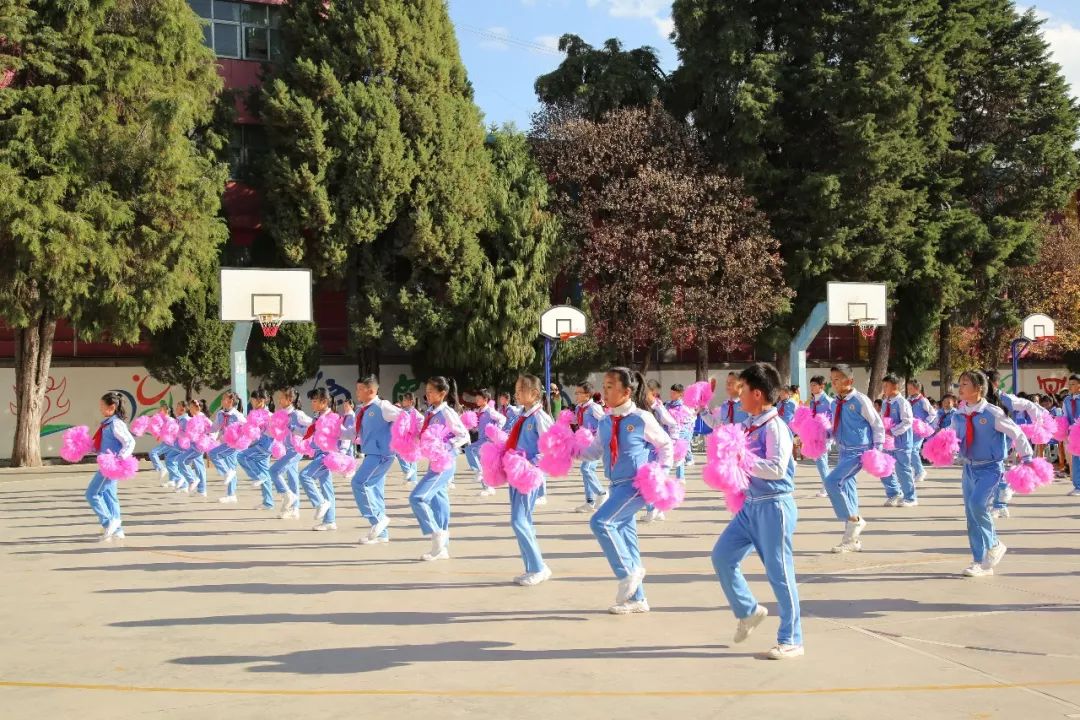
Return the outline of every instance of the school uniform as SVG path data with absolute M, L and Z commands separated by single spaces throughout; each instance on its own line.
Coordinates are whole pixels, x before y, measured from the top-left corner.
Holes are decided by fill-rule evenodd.
M 188 490 L 193 489 L 201 495 L 206 496 L 206 468 L 202 452 L 196 446 L 193 439 L 188 450 L 181 449 L 177 461 L 180 472 L 186 478 Z M 200 411 L 190 419 L 207 417 Z
M 1080 394 L 1074 394 L 1065 398 L 1063 402 L 1063 407 L 1064 415 L 1070 428 L 1080 420 Z M 1074 455 L 1070 457 L 1071 474 L 1071 478 L 1073 485 L 1075 491 L 1080 491 L 1080 455 Z M 1067 440 L 1063 445 L 1062 452 L 1067 452 Z
M 603 490 L 597 475 L 596 469 L 599 464 L 599 460 L 581 460 L 580 467 L 587 504 L 592 505 L 598 497 L 604 494 Z M 586 403 L 579 405 L 576 411 L 576 419 L 578 428 L 583 428 L 589 430 L 595 435 L 600 422 L 605 416 L 604 409 L 590 398 Z
M 816 395 L 812 395 L 808 405 L 813 416 L 822 415 L 826 416 L 829 420 L 831 426 L 835 403 L 835 399 L 831 396 L 823 392 Z M 814 462 L 820 478 L 823 484 L 830 472 L 829 463 L 829 448 L 832 442 L 827 442 L 825 452 L 818 458 Z
M 881 479 L 889 501 L 917 502 L 916 492 L 913 455 L 916 452 L 912 427 L 914 418 L 912 406 L 902 395 L 898 394 L 883 401 L 882 416 L 892 419 L 892 427 L 886 431 L 894 437 L 894 449 L 885 451 L 896 460 L 893 474 Z
M 313 445 L 313 458 L 304 469 L 299 472 L 299 480 L 309 501 L 316 510 L 316 519 L 320 524 L 313 529 L 319 530 L 331 530 L 336 522 L 336 495 L 334 490 L 332 472 L 324 465 L 327 452 Z M 313 421 L 306 429 L 304 439 L 309 441 L 314 435 L 317 420 L 330 412 L 328 409 L 314 416 Z
M 106 531 L 103 539 L 107 539 L 118 533 L 122 535 L 122 517 L 117 491 L 117 481 L 106 478 L 99 469 L 93 476 L 85 492 L 85 497 L 90 507 L 96 515 L 101 526 Z M 120 457 L 130 456 L 135 449 L 135 440 L 124 421 L 114 415 L 103 418 L 93 438 L 93 447 L 98 454 L 111 452 Z
M 679 425 L 666 407 L 660 400 L 655 399 L 652 406 L 651 412 L 661 426 L 673 440 L 680 430 Z M 648 513 L 644 519 L 645 522 L 651 522 L 657 519 L 663 519 L 663 513 L 656 512 L 653 505 L 647 504 L 645 509 Z M 683 458 L 676 458 L 672 457 L 672 461 L 675 468 L 676 477 L 679 477 L 679 472 L 682 468 Z M 654 447 L 650 452 L 649 461 L 654 463 L 658 458 L 657 452 Z
M 849 517 L 859 516 L 859 502 L 856 478 L 861 469 L 861 456 L 863 452 L 875 448 L 880 449 L 884 441 L 884 427 L 880 416 L 869 398 L 858 390 L 852 389 L 846 396 L 837 396 L 833 407 L 832 430 L 833 438 L 838 447 L 838 463 L 826 478 L 825 486 L 837 519 L 846 522 Z
M 247 474 L 252 482 L 253 487 L 258 487 L 261 492 L 261 508 L 269 510 L 275 507 L 270 469 L 271 463 L 271 446 L 274 440 L 264 431 L 262 435 L 246 449 L 238 452 L 237 457 L 237 463 Z M 280 492 L 284 492 L 283 488 Z
M 356 432 L 363 459 L 352 478 L 351 485 L 354 498 L 360 513 L 372 528 L 367 537 L 367 542 L 385 542 L 389 540 L 387 528 L 389 520 L 385 513 L 385 477 L 393 462 L 394 454 L 391 450 L 392 426 L 399 415 L 406 411 L 383 399 L 376 397 L 369 402 L 359 407 L 356 417 Z
M 342 416 L 342 430 L 339 442 L 339 451 L 351 457 L 355 457 L 356 451 L 356 415 L 355 411 L 350 411 Z
M 190 418 L 189 414 L 185 413 L 177 419 L 178 432 L 176 439 L 168 445 L 168 450 L 165 457 L 165 463 L 171 482 L 178 492 L 186 490 L 190 484 L 187 475 L 183 470 L 180 461 L 185 452 L 179 445 L 179 438 L 185 434 L 187 424 Z
M 794 400 L 789 398 L 788 400 L 780 401 L 775 406 L 779 419 L 789 426 L 794 417 L 795 412 L 797 408 L 797 404 Z
M 1037 418 L 1047 414 L 1047 411 L 1038 404 L 1012 394 L 1001 392 L 999 396 L 1001 406 L 1015 424 L 1020 425 L 1031 424 Z M 993 508 L 998 511 L 1008 508 L 1012 495 L 1012 491 L 1002 477 L 994 499 Z
M 676 477 L 682 480 L 684 476 L 685 466 L 692 464 L 693 460 L 693 455 L 690 446 L 693 436 L 695 422 L 695 418 L 691 415 L 689 419 L 684 423 L 680 425 L 678 433 L 673 438 L 685 440 L 687 443 L 687 450 L 684 458 L 674 458 L 676 465 Z M 686 407 L 682 398 L 667 402 L 666 406 L 670 412 L 675 409 Z
M 615 575 L 620 581 L 633 577 L 642 578 L 644 573 L 639 552 L 635 515 L 645 506 L 645 501 L 633 484 L 638 469 L 648 462 L 651 451 L 655 448 L 659 464 L 666 469 L 672 466 L 672 441 L 650 412 L 636 407 L 630 400 L 613 409 L 600 420 L 594 442 L 582 454 L 582 459 L 603 461 L 605 475 L 610 483 L 608 498 L 590 518 L 590 527 Z M 628 602 L 645 603 L 644 586 L 639 581 L 635 591 L 625 598 L 617 598 L 617 605 L 610 610 L 616 613 L 619 606 Z
M 300 485 L 299 476 L 299 463 L 302 455 L 294 448 L 293 437 L 295 433 L 305 432 L 313 423 L 313 419 L 295 407 L 290 406 L 285 409 L 289 413 L 288 433 L 282 442 L 286 452 L 270 466 L 270 473 L 273 483 L 280 493 L 286 494 L 286 500 L 283 514 L 295 516 L 299 510 Z
M 515 405 L 509 405 L 507 408 L 505 413 L 501 413 L 506 417 L 506 426 L 512 426 L 522 411 L 522 407 Z
M 168 476 L 168 471 L 165 460 L 170 449 L 170 445 L 162 441 L 148 452 L 148 457 L 154 470 L 158 472 L 162 479 Z
M 939 410 L 935 429 L 939 431 L 946 428 L 950 428 L 952 423 L 952 419 L 957 410 L 954 408 L 947 410 Z
M 455 464 L 451 463 L 449 468 L 439 473 L 430 468 L 412 491 L 409 498 L 410 505 L 424 535 L 430 535 L 437 531 L 444 533 L 448 532 L 450 516 L 450 507 L 448 487 L 455 474 Z M 457 412 L 444 402 L 426 411 L 422 427 L 422 432 L 432 425 L 446 425 L 452 432 L 447 440 L 452 457 L 456 458 L 458 452 L 469 440 L 468 430 L 464 426 Z
M 907 398 L 912 410 L 913 418 L 921 420 L 933 427 L 936 420 L 937 412 L 926 397 L 921 393 Z M 925 478 L 926 474 L 921 455 L 921 451 L 926 438 L 913 437 L 912 444 L 912 464 L 916 482 L 920 482 Z
M 802 637 L 799 600 L 793 558 L 793 535 L 797 520 L 797 509 L 793 497 L 796 467 L 793 455 L 793 435 L 774 408 L 753 417 L 748 417 L 742 424 L 747 434 L 748 449 L 756 456 L 748 473 L 749 481 L 744 505 L 731 520 L 718 539 L 712 552 L 712 563 L 729 604 L 737 618 L 746 619 L 754 613 L 758 605 L 739 566 L 753 548 L 761 559 L 780 609 L 780 622 L 777 639 L 779 645 L 802 646 Z
M 214 422 L 209 433 L 218 433 L 221 444 L 209 451 L 208 456 L 211 462 L 225 481 L 226 496 L 236 496 L 236 469 L 238 465 L 238 451 L 224 442 L 221 435 L 228 426 L 245 422 L 244 416 L 237 408 L 233 408 L 228 411 L 221 409 L 216 413 Z
M 721 403 L 711 412 L 702 412 L 701 418 L 710 428 L 714 428 L 720 425 L 742 424 L 748 416 L 742 407 L 741 401 L 729 398 Z
M 969 543 L 974 561 L 981 564 L 985 561 L 987 551 L 997 545 L 998 541 L 990 510 L 993 499 L 1004 473 L 1004 462 L 1008 455 L 1010 440 L 1014 443 L 1018 456 L 1026 461 L 1032 457 L 1032 449 L 1025 435 L 1001 408 L 990 404 L 984 399 L 973 405 L 963 405 L 952 419 L 952 427 L 960 441 L 960 454 L 963 464 L 962 485 Z
M 399 455 L 396 455 L 399 467 L 402 472 L 407 483 L 416 481 L 417 473 L 417 463 L 407 461 Z M 422 418 L 422 414 L 414 407 L 406 409 L 402 408 L 401 412 L 410 414 L 418 421 Z
M 526 494 L 508 485 L 511 513 L 511 526 L 514 531 L 527 575 L 539 573 L 546 567 L 537 540 L 532 514 L 541 488 L 536 488 Z M 541 407 L 539 403 L 535 403 L 520 414 L 510 429 L 506 445 L 507 452 L 518 451 L 524 454 L 527 460 L 535 465 L 539 457 L 538 443 L 540 435 L 553 425 L 553 420 Z
M 477 420 L 477 440 L 465 446 L 464 451 L 469 467 L 473 470 L 478 483 L 484 489 L 483 478 L 483 471 L 480 461 L 479 451 L 489 441 L 486 434 L 486 429 L 490 424 L 500 429 L 506 426 L 506 417 L 494 409 L 493 405 L 489 402 L 484 408 L 476 410 Z

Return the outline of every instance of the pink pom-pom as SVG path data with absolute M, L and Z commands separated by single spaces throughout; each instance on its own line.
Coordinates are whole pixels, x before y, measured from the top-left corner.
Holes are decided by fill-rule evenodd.
M 875 477 L 882 478 L 890 476 L 894 472 L 896 462 L 894 458 L 881 451 L 873 449 L 864 452 L 861 456 L 862 469 Z
M 478 428 L 478 417 L 475 411 L 470 410 L 462 413 L 460 417 L 464 427 L 468 430 L 472 430 Z
M 225 427 L 222 433 L 222 439 L 228 446 L 236 450 L 245 450 L 250 446 L 251 442 L 247 440 L 247 435 L 245 432 L 246 424 L 235 423 Z
M 670 407 L 669 411 L 675 421 L 681 426 L 685 426 L 691 423 L 695 417 L 695 413 L 685 404 Z
M 505 444 L 507 439 L 506 433 L 489 424 L 486 429 L 486 433 L 490 441 L 480 448 L 479 457 L 483 475 L 483 481 L 485 485 L 494 488 L 500 487 L 507 484 L 507 479 L 503 469 L 503 459 L 506 452 Z
M 261 430 L 265 429 L 270 420 L 271 414 L 269 411 L 264 408 L 258 408 L 250 411 L 247 416 L 247 422 L 253 424 Z
M 136 437 L 141 437 L 146 433 L 149 427 L 150 417 L 144 415 L 136 418 L 131 423 L 130 428 L 132 435 Z
M 894 420 L 890 417 L 883 417 L 883 423 L 885 434 L 883 444 L 883 449 L 886 451 L 890 451 L 895 450 L 895 436 L 890 432 L 894 426 Z
M 931 438 L 923 445 L 922 454 L 925 459 L 935 466 L 945 466 L 953 464 L 955 456 L 959 453 L 960 447 L 959 439 L 955 431 L 951 428 L 945 428 Z
M 591 430 L 581 427 L 576 430 L 574 434 L 574 454 L 575 458 L 580 456 L 585 450 L 593 444 L 596 435 Z
M 690 444 L 686 439 L 679 439 L 674 441 L 673 446 L 673 463 L 676 464 L 683 462 L 686 457 L 689 450 Z
M 919 418 L 915 418 L 913 421 L 912 426 L 913 433 L 915 437 L 921 439 L 929 437 L 934 434 L 934 430 L 930 424 Z
M 278 460 L 285 456 L 286 452 L 286 448 L 283 442 L 279 440 L 275 440 L 270 447 L 270 452 L 271 456 L 274 460 Z
M 808 458 L 816 460 L 827 452 L 828 434 L 830 427 L 828 418 L 824 415 L 814 415 L 811 409 L 805 406 L 800 406 L 796 411 L 790 425 L 793 432 L 800 437 L 802 444 L 802 454 Z
M 192 442 L 190 436 L 186 435 L 186 434 L 178 438 L 178 444 L 179 448 L 185 450 L 190 450 Z
M 559 422 L 554 424 L 540 435 L 538 441 L 538 449 L 541 455 L 539 462 L 539 468 L 550 476 L 561 477 L 568 475 L 573 464 L 575 445 L 574 434 L 569 425 Z
M 1055 418 L 1047 413 L 1039 413 L 1030 424 L 1020 425 L 1021 429 L 1031 443 L 1035 445 L 1043 445 L 1049 443 L 1053 437 L 1057 424 Z
M 741 427 L 737 425 L 726 425 L 715 428 L 707 439 L 707 461 L 703 473 L 703 479 L 708 486 L 724 493 L 727 508 L 734 514 L 739 512 L 744 504 L 746 491 L 749 486 L 749 478 L 747 471 L 755 457 L 746 447 L 746 436 Z
M 338 447 L 342 429 L 342 417 L 333 412 L 322 415 L 315 420 L 315 430 L 311 439 L 311 446 L 327 453 L 336 451 Z
M 446 438 L 451 434 L 451 429 L 442 423 L 431 424 L 421 435 L 419 442 L 420 455 L 428 459 L 429 463 L 429 469 L 437 473 L 441 473 L 451 468 L 453 464 L 454 457 L 447 446 Z
M 334 451 L 336 452 L 328 452 L 323 458 L 323 465 L 333 473 L 345 474 L 351 472 L 354 466 L 354 459 L 347 454 Z
M 78 462 L 93 449 L 93 440 L 87 426 L 74 426 L 65 431 L 62 438 L 62 443 L 60 454 L 63 459 L 69 462 Z
M 648 463 L 639 468 L 632 485 L 640 492 L 643 499 L 658 510 L 665 512 L 680 506 L 685 497 L 685 489 L 682 484 L 670 477 L 658 463 Z
M 420 450 L 419 441 L 421 422 L 419 414 L 403 413 L 398 415 L 391 428 L 391 449 L 407 462 L 413 463 L 418 461 L 420 457 Z
M 688 406 L 695 409 L 707 407 L 713 396 L 714 392 L 713 388 L 710 382 L 706 381 L 700 381 L 692 384 L 686 388 L 683 397 L 684 403 Z
M 201 415 L 197 415 L 189 419 L 185 428 L 185 432 L 189 438 L 194 439 L 208 432 L 212 424 L 209 418 Z
M 1066 449 L 1069 454 L 1075 458 L 1076 456 L 1080 456 L 1080 421 L 1070 426 L 1069 430 Z
M 179 422 L 174 418 L 166 417 L 162 425 L 160 434 L 158 438 L 161 443 L 172 444 L 176 443 L 179 433 Z
M 298 435 L 293 435 L 291 439 L 292 448 L 301 455 L 307 457 L 313 457 L 316 451 L 314 446 L 313 446 L 310 438 L 305 438 Z
M 733 463 L 722 463 L 708 462 L 703 471 L 703 481 L 711 488 L 726 493 L 746 490 L 749 484 L 749 478 L 745 470 Z
M 219 446 L 219 442 L 209 435 L 203 435 L 194 440 L 195 447 L 202 453 L 206 453 Z
M 1004 479 L 1015 492 L 1021 494 L 1029 494 L 1040 487 L 1052 483 L 1054 478 L 1054 470 L 1052 465 L 1044 459 L 1037 458 L 1028 463 L 1023 463 L 1005 472 Z
M 528 493 L 540 487 L 543 483 L 544 477 L 542 472 L 530 462 L 521 451 L 515 450 L 506 452 L 503 457 L 503 471 L 509 485 L 522 493 Z
M 1057 416 L 1054 420 L 1053 435 L 1053 439 L 1059 442 L 1065 442 L 1067 439 L 1069 431 L 1069 426 L 1067 418 L 1064 416 Z
M 151 417 L 148 425 L 148 429 L 152 436 L 160 440 L 160 436 L 165 423 L 169 418 L 166 412 L 160 411 Z
M 562 410 L 556 420 L 557 424 L 561 424 L 569 427 L 574 424 L 576 424 L 576 416 L 574 412 L 570 410 Z
M 739 425 L 723 425 L 715 428 L 706 441 L 708 459 L 713 462 L 732 463 L 746 470 L 749 453 L 747 446 L 747 436 L 743 428 Z
M 275 440 L 283 442 L 290 432 L 290 414 L 287 410 L 279 409 L 272 414 L 267 424 L 267 433 Z
M 133 478 L 137 474 L 138 468 L 138 462 L 136 458 L 129 456 L 125 457 L 121 457 L 111 452 L 106 452 L 98 455 L 97 461 L 99 469 L 104 477 L 111 480 L 125 480 Z

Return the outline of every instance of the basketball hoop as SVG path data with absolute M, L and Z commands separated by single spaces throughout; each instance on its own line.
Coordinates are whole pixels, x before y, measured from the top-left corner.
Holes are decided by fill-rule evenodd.
M 877 329 L 876 320 L 869 318 L 862 319 L 858 319 L 853 321 L 859 332 L 865 339 L 870 340 L 875 337 Z
M 579 336 L 583 333 L 575 332 L 564 332 L 559 334 L 559 338 L 562 343 Z
M 257 315 L 257 319 L 262 331 L 264 337 L 269 338 L 277 337 L 276 336 L 283 320 L 283 315 L 272 313 L 261 313 Z

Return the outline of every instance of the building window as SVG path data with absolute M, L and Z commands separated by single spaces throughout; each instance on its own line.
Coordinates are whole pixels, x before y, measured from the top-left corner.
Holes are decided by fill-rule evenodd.
M 280 8 L 272 6 L 223 0 L 189 0 L 190 6 L 203 21 L 204 42 L 219 57 L 264 61 L 277 61 L 281 58 L 280 25 Z
M 233 125 L 229 147 L 229 159 L 230 179 L 237 180 L 249 180 L 257 169 L 260 162 L 266 151 L 266 141 L 264 129 L 257 125 L 238 125 Z

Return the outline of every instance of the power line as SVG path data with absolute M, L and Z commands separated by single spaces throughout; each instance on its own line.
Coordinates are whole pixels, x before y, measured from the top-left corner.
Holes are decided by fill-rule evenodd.
M 548 55 L 561 57 L 563 53 L 552 47 L 531 41 L 520 39 L 507 34 L 496 33 L 489 30 L 466 24 L 457 24 L 457 27 L 484 38 L 492 41 L 499 42 L 536 52 Z

